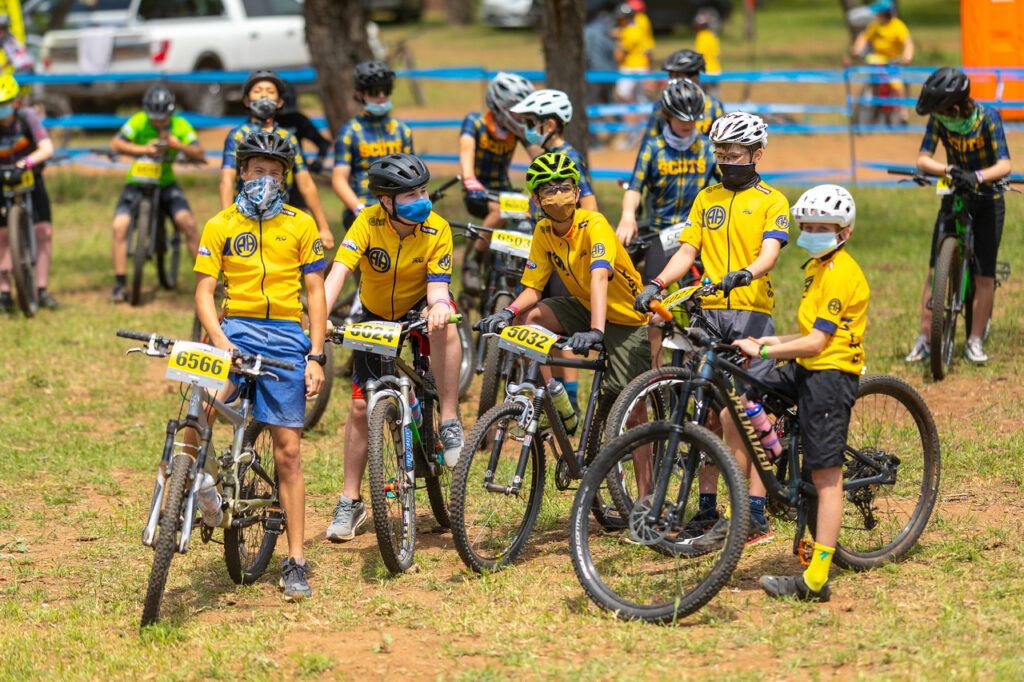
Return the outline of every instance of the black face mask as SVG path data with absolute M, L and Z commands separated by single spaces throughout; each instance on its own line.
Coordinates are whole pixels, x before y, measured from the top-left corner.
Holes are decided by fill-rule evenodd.
M 263 121 L 273 118 L 277 111 L 277 102 L 264 97 L 250 103 L 249 110 L 253 117 Z
M 718 166 L 721 172 L 723 185 L 727 190 L 734 191 L 738 191 L 746 189 L 755 185 L 760 181 L 760 175 L 756 172 L 754 163 L 742 164 L 725 164 L 719 163 Z

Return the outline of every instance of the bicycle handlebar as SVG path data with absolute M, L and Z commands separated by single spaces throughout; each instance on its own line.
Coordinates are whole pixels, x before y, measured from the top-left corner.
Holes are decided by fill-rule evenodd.
M 295 369 L 295 364 L 290 362 L 275 359 L 259 354 L 244 353 L 235 349 L 232 353 L 232 360 L 240 360 L 245 364 L 254 365 L 258 362 L 261 366 L 270 367 L 291 371 Z M 120 328 L 115 331 L 118 337 L 126 338 L 149 343 L 151 342 L 169 353 L 176 340 L 154 334 L 148 334 Z
M 429 196 L 432 202 L 439 201 L 444 195 L 446 190 L 462 180 L 461 175 L 456 175 L 456 176 L 442 184 L 441 186 L 430 192 Z
M 428 318 L 424 317 L 417 317 L 415 320 L 401 322 L 402 328 L 401 332 L 403 335 L 413 331 L 417 331 L 426 326 L 428 322 Z M 324 341 L 340 344 L 343 342 L 346 330 L 346 326 L 331 327 L 329 322 L 329 327 Z M 463 318 L 462 313 L 454 313 L 449 316 L 448 324 L 457 324 L 462 322 Z

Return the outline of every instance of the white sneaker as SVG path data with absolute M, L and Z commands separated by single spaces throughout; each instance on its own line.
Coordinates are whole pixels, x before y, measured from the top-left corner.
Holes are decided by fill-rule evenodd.
M 926 336 L 919 333 L 914 342 L 911 351 L 905 356 L 905 362 L 910 363 L 915 363 L 927 359 L 930 355 L 930 347 Z
M 981 338 L 972 336 L 968 338 L 965 349 L 965 356 L 968 361 L 977 365 L 983 364 L 988 361 L 988 357 L 984 352 Z

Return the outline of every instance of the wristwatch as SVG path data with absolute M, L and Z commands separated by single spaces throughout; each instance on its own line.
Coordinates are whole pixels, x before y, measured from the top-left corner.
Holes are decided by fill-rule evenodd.
M 326 354 L 323 353 L 319 354 L 310 354 L 306 356 L 306 360 L 309 361 L 315 362 L 322 366 L 326 365 L 327 358 Z

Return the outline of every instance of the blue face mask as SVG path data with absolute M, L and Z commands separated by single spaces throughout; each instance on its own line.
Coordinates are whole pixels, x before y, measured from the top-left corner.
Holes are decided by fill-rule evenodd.
M 542 146 L 546 136 L 543 133 L 539 132 L 536 129 L 528 128 L 525 131 L 525 138 L 528 144 Z
M 379 117 L 385 115 L 392 109 L 392 104 L 390 100 L 380 103 L 368 102 L 364 105 L 366 110 L 370 115 Z
M 0 119 L 5 119 L 11 116 L 14 112 L 14 106 L 9 104 L 0 106 Z
M 395 204 L 395 210 L 398 216 L 404 220 L 411 223 L 422 223 L 427 219 L 431 212 L 432 208 L 432 202 L 427 198 L 422 198 L 407 204 Z
M 251 219 L 269 220 L 279 214 L 283 207 L 283 183 L 270 176 L 264 176 L 244 182 L 242 189 L 236 198 L 238 209 L 242 214 Z
M 801 232 L 797 240 L 797 245 L 807 250 L 811 257 L 816 258 L 823 256 L 836 249 L 841 245 L 836 234 L 831 232 L 815 233 Z

